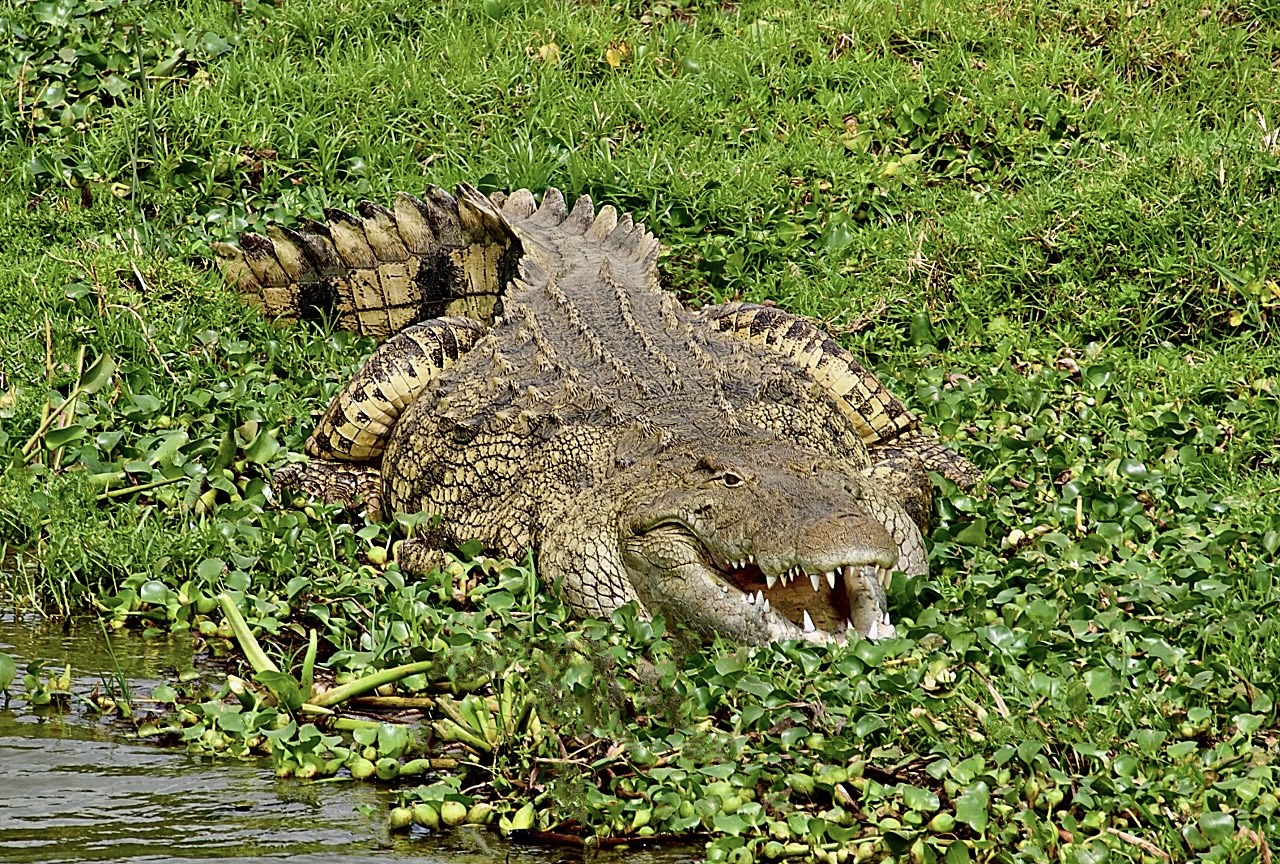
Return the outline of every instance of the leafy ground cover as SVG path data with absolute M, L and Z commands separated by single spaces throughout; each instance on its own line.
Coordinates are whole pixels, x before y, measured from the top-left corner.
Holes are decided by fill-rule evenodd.
M 466 820 L 561 837 L 705 836 L 711 859 L 930 860 L 1269 860 L 1276 830 L 1280 434 L 1276 190 L 1280 169 L 1277 11 L 1265 3 L 956 2 L 539 4 L 500 0 L 184 3 L 52 0 L 11 4 L 0 19 L 0 460 L 0 530 L 8 600 L 57 614 L 83 611 L 227 658 L 236 674 L 218 694 L 178 682 L 156 695 L 173 710 L 133 718 L 140 730 L 204 753 L 274 756 L 283 775 L 366 777 L 400 784 L 405 805 L 390 818 L 431 828 Z M 409 583 L 388 559 L 402 530 L 271 498 L 269 470 L 297 457 L 313 417 L 371 346 L 325 328 L 275 328 L 238 304 L 208 270 L 207 245 L 245 229 L 461 179 L 486 189 L 557 186 L 632 210 L 661 236 L 669 283 L 689 300 L 768 299 L 823 321 L 988 476 L 974 495 L 941 486 L 929 579 L 892 586 L 900 638 L 845 649 L 692 647 L 647 622 L 572 622 L 522 563 L 464 560 L 437 578 Z M 421 723 L 371 725 L 302 707 L 352 685 L 364 710 L 419 710 Z M 37 705 L 59 699 L 62 667 L 11 669 L 0 660 L 0 684 Z M 396 682 L 365 693 L 371 673 L 407 666 Z M 237 615 L 262 644 L 259 658 L 234 637 Z M 655 662 L 659 686 L 636 680 L 637 657 Z

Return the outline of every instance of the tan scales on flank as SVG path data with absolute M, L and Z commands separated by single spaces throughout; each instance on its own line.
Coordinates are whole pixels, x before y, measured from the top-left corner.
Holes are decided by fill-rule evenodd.
M 453 196 L 433 186 L 422 199 L 400 194 L 391 210 L 365 201 L 356 215 L 327 210 L 328 223 L 243 236 L 239 246 L 216 245 L 219 266 L 243 296 L 283 320 L 321 318 L 384 341 L 329 405 L 308 443 L 309 460 L 277 472 L 276 486 L 377 511 L 438 513 L 440 525 L 403 543 L 400 561 L 408 570 L 427 570 L 462 541 L 477 537 L 490 553 L 517 556 L 532 547 L 542 576 L 581 614 L 605 615 L 627 602 L 687 630 L 755 644 L 788 637 L 840 642 L 853 633 L 872 638 L 891 633 L 883 581 L 895 568 L 916 576 L 927 569 L 922 538 L 932 512 L 928 469 L 968 486 L 979 480 L 977 469 L 920 429 L 916 417 L 846 350 L 811 322 L 776 308 L 734 303 L 691 311 L 658 286 L 656 239 L 629 217 L 580 197 L 570 211 L 559 190 L 548 189 L 540 205 L 528 190 L 488 198 L 465 185 Z

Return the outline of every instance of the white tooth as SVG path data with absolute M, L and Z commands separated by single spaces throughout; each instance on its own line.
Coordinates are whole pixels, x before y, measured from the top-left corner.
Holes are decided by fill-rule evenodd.
M 829 586 L 834 591 L 836 587 L 837 572 L 833 570 L 826 573 L 826 580 Z
M 755 595 L 754 599 L 754 603 L 759 604 L 764 603 L 764 596 L 762 591 L 758 590 Z
M 808 611 L 804 609 L 803 618 L 803 628 L 805 633 L 809 633 L 816 632 L 816 627 L 813 622 Z
M 880 627 L 879 622 L 873 620 L 870 626 L 868 633 L 866 634 L 866 638 L 873 641 L 878 639 L 880 635 Z
M 748 562 L 754 565 L 756 562 L 755 557 L 753 553 L 749 553 L 747 558 Z
M 851 621 L 847 619 L 846 622 L 846 633 L 851 635 L 851 631 L 855 631 L 855 628 Z
M 775 576 L 769 575 L 766 578 L 767 588 L 773 589 L 778 581 L 779 577 Z
M 814 573 L 810 575 L 810 579 L 813 590 L 816 592 L 820 590 L 820 584 L 821 578 L 818 574 Z
M 771 611 L 771 605 L 769 599 L 765 597 L 763 605 L 764 611 L 767 613 Z
M 744 593 L 744 602 L 753 605 L 755 604 L 755 596 L 749 592 Z

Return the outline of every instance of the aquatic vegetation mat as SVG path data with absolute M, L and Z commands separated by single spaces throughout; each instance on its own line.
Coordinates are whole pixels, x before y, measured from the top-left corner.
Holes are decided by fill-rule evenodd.
M 398 790 L 388 826 L 418 833 L 477 823 L 516 837 L 591 845 L 693 837 L 713 860 L 1105 861 L 1270 861 L 1277 832 L 1280 498 L 1280 356 L 1275 337 L 1279 89 L 1274 86 L 1275 14 L 1263 4 L 990 4 L 620 3 L 617 7 L 509 2 L 167 3 L 12 3 L 0 20 L 0 442 L 0 558 L 6 602 L 56 615 L 90 611 L 108 628 L 179 641 L 227 668 L 225 684 L 175 680 L 145 695 L 116 684 L 77 694 L 59 657 L 17 665 L 0 655 L 0 700 L 38 714 L 82 697 L 133 734 L 220 758 L 270 757 L 288 782 L 379 782 Z M 462 180 L 486 190 L 556 185 L 635 212 L 664 241 L 663 271 L 685 301 L 768 300 L 821 321 L 987 478 L 971 494 L 939 481 L 928 577 L 890 586 L 898 638 L 843 647 L 701 645 L 623 613 L 606 622 L 573 620 L 524 562 L 486 560 L 471 548 L 440 575 L 409 581 L 394 563 L 395 545 L 420 516 L 379 524 L 272 493 L 271 471 L 299 458 L 314 417 L 373 345 L 322 325 L 274 327 L 243 306 L 208 268 L 208 243 L 338 206 Z

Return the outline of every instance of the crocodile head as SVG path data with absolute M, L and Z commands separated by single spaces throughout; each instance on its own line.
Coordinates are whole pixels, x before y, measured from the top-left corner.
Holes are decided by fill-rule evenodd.
M 914 575 L 926 570 L 919 531 L 897 501 L 849 462 L 771 441 L 724 441 L 667 453 L 626 473 L 634 476 L 617 515 L 622 560 L 628 581 L 649 610 L 680 626 L 708 635 L 721 634 L 740 642 L 761 644 L 777 640 L 843 641 L 853 630 L 871 639 L 893 635 L 881 579 L 896 568 Z

